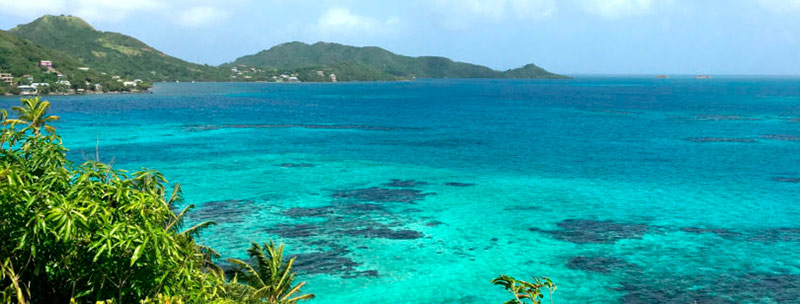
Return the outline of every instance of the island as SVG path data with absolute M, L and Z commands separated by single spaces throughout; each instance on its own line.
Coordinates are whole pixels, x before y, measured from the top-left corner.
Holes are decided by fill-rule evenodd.
M 430 56 L 414 57 L 399 55 L 378 47 L 360 47 L 324 42 L 309 44 L 298 42 L 283 43 L 257 53 L 240 57 L 228 63 L 216 66 L 191 63 L 166 54 L 137 39 L 120 33 L 99 31 L 79 17 L 46 15 L 26 24 L 19 25 L 7 31 L 0 30 L 0 95 L 70 94 L 130 92 L 147 92 L 153 82 L 326 82 L 353 81 L 399 81 L 423 78 L 506 78 L 529 79 L 565 79 L 569 77 L 552 73 L 534 64 L 504 71 L 497 71 L 485 66 L 455 61 L 444 57 Z

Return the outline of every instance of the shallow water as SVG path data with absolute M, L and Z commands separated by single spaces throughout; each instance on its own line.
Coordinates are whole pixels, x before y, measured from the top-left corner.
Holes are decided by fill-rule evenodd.
M 155 168 L 183 186 L 185 203 L 197 204 L 190 221 L 215 220 L 220 224 L 203 234 L 200 241 L 228 256 L 242 257 L 250 241 L 281 240 L 296 254 L 309 291 L 324 303 L 498 303 L 508 299 L 502 290 L 488 282 L 501 273 L 516 276 L 548 275 L 559 285 L 555 300 L 560 303 L 799 303 L 800 298 L 800 78 L 721 78 L 709 80 L 586 77 L 562 81 L 481 80 L 427 80 L 393 83 L 288 84 L 156 84 L 155 94 L 51 97 L 54 113 L 63 117 L 57 125 L 74 161 L 94 158 L 96 145 L 102 160 L 124 169 Z M 2 108 L 18 102 L 14 98 L 1 98 Z

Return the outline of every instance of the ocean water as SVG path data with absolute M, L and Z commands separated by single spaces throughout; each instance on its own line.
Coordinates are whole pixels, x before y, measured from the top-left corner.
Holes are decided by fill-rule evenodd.
M 573 80 L 426 80 L 386 83 L 292 84 L 157 83 L 153 94 L 50 97 L 53 113 L 63 117 L 56 125 L 74 162 L 99 157 L 121 169 L 155 168 L 183 187 L 185 204 L 196 204 L 189 222 L 215 220 L 219 224 L 202 235 L 199 242 L 212 246 L 226 257 L 243 258 L 250 242 L 278 241 L 286 244 L 288 252 L 299 255 L 296 265 L 318 303 L 501 303 L 510 297 L 488 281 L 503 273 L 517 277 L 548 276 L 556 282 L 555 303 L 800 303 L 800 78 L 655 79 L 628 77 L 579 77 Z M 1 98 L 4 109 L 17 102 L 16 98 Z

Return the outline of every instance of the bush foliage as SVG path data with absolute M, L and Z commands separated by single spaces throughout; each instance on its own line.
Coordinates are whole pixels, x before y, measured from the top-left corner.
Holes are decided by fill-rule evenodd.
M 0 119 L 3 123 L 0 138 L 0 236 L 0 291 L 3 303 L 137 303 L 238 303 L 245 302 L 292 303 L 284 298 L 288 289 L 297 294 L 302 283 L 292 287 L 291 281 L 282 282 L 282 290 L 263 290 L 262 286 L 249 286 L 227 280 L 224 273 L 212 260 L 218 255 L 211 249 L 196 243 L 195 238 L 202 229 L 215 223 L 209 221 L 185 228 L 183 220 L 193 204 L 175 212 L 181 201 L 180 185 L 167 188 L 167 180 L 158 171 L 146 170 L 130 173 L 97 161 L 90 161 L 77 165 L 67 160 L 65 148 L 50 123 L 57 120 L 58 116 L 48 116 L 49 102 L 36 99 L 24 99 L 22 107 L 13 107 L 18 118 L 8 119 L 7 111 L 0 111 Z M 266 258 L 279 263 L 255 266 L 259 273 L 273 273 L 273 267 L 291 277 L 290 265 L 274 254 L 283 254 L 271 244 L 265 250 Z

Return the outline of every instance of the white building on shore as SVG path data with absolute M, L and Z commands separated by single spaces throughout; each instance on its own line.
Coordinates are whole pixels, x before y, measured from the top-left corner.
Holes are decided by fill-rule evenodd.
M 9 73 L 0 73 L 0 82 L 2 82 L 6 83 L 10 85 L 13 84 L 13 75 Z

